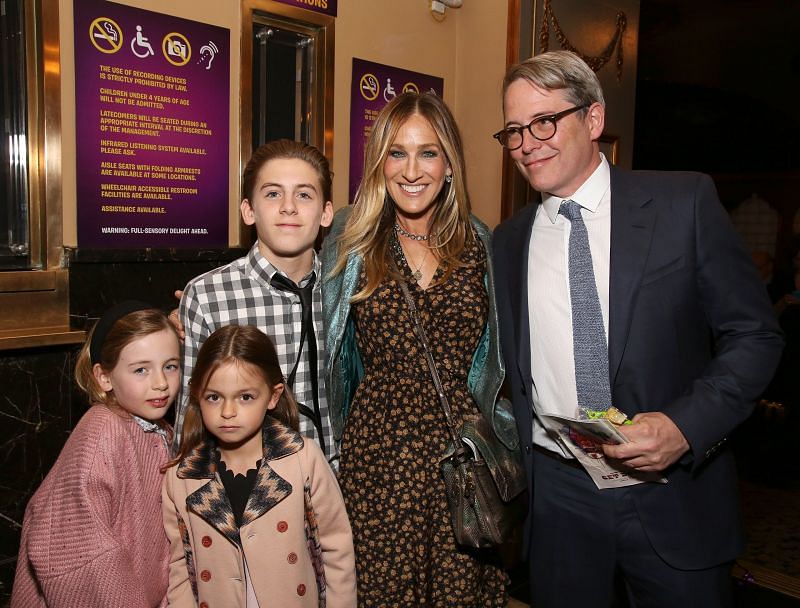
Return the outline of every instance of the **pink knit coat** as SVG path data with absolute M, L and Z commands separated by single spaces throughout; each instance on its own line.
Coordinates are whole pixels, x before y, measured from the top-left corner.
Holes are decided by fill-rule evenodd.
M 158 469 L 169 459 L 164 439 L 156 433 L 145 433 L 134 420 L 101 405 L 94 405 L 82 418 L 70 436 L 56 462 L 27 506 L 11 602 L 12 607 L 86 608 L 141 607 L 152 608 L 166 605 L 169 546 L 162 523 L 161 500 L 162 476 Z

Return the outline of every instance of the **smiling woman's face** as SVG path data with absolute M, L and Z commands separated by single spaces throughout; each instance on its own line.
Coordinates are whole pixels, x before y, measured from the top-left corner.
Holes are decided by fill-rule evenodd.
M 434 204 L 444 184 L 445 176 L 452 173 L 444 153 L 439 139 L 428 121 L 417 113 L 408 118 L 398 131 L 384 163 L 383 171 L 388 192 L 396 204 L 397 214 L 415 222 L 429 219 L 434 209 Z

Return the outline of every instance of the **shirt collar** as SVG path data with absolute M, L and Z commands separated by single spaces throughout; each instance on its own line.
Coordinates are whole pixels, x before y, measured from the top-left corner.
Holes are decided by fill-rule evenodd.
M 555 196 L 548 193 L 542 193 L 542 204 L 551 222 L 555 224 L 561 203 L 565 200 L 573 200 L 589 211 L 596 212 L 610 186 L 610 168 L 607 160 L 604 155 L 600 153 L 601 161 L 599 165 L 584 183 L 578 189 L 573 195 L 564 198 Z
M 258 246 L 258 242 L 256 242 L 251 249 L 248 255 L 248 260 L 255 273 L 259 275 L 268 283 L 270 283 L 273 275 L 279 272 L 285 276 L 288 276 L 283 273 L 262 255 Z M 304 286 L 312 279 L 312 273 L 315 273 L 315 277 L 320 277 L 321 262 L 317 253 L 313 251 L 312 265 L 310 271 L 302 278 L 298 284 L 299 288 Z M 318 280 L 315 288 L 322 284 Z
M 153 432 L 157 434 L 162 436 L 166 440 L 168 440 L 167 433 L 166 429 L 155 423 L 151 421 L 142 418 L 136 415 L 132 414 L 130 415 L 136 423 L 145 433 L 149 433 Z

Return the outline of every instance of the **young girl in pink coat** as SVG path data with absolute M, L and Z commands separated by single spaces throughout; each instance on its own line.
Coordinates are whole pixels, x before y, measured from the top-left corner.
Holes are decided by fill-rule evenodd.
M 93 404 L 76 426 L 52 468 L 27 506 L 11 603 L 13 607 L 88 608 L 130 607 L 147 608 L 165 606 L 168 577 L 168 542 L 161 522 L 161 468 L 169 459 L 168 443 L 173 432 L 163 419 L 178 390 L 180 379 L 180 352 L 177 334 L 163 313 L 140 302 L 126 302 L 108 311 L 96 324 L 76 362 L 76 380 Z
M 170 606 L 210 608 L 301 607 L 354 608 L 356 604 L 355 564 L 351 530 L 338 484 L 319 446 L 298 433 L 298 409 L 290 391 L 286 389 L 274 345 L 264 333 L 252 326 L 226 326 L 212 333 L 201 347 L 191 376 L 189 403 L 185 414 L 181 450 L 164 478 L 163 515 L 171 546 L 168 599 Z

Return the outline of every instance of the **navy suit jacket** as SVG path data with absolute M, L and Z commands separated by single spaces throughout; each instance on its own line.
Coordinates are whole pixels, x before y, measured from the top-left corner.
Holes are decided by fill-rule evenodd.
M 613 404 L 631 417 L 640 412 L 662 411 L 676 423 L 690 444 L 690 452 L 667 471 L 668 484 L 642 484 L 631 488 L 643 526 L 658 554 L 674 568 L 703 569 L 735 558 L 743 548 L 734 460 L 726 444 L 728 435 L 750 415 L 756 399 L 770 380 L 784 344 L 764 288 L 725 211 L 708 176 L 696 173 L 624 171 L 611 167 L 611 237 L 609 303 L 609 369 Z M 528 479 L 532 480 L 531 339 L 528 317 L 527 276 L 528 249 L 537 204 L 529 205 L 496 229 L 493 242 L 496 288 L 503 351 Z M 531 502 L 536 488 L 531 480 Z

